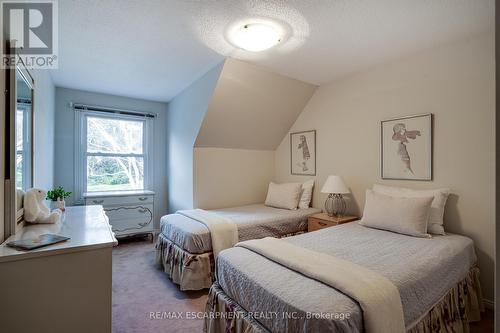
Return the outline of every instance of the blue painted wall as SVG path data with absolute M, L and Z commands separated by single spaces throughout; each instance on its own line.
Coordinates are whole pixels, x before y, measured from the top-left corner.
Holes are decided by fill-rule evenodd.
M 154 122 L 154 142 L 153 152 L 154 186 L 151 190 L 155 191 L 155 229 L 159 229 L 159 218 L 167 213 L 167 179 L 166 134 L 167 104 L 163 103 L 104 94 L 64 88 L 56 88 L 55 167 L 55 186 L 63 186 L 66 190 L 74 192 L 75 176 L 74 158 L 75 136 L 75 112 L 70 106 L 70 102 L 100 106 L 150 112 L 158 114 Z M 68 205 L 73 204 L 73 196 L 67 200 Z
M 206 73 L 177 96 L 169 102 L 167 122 L 168 142 L 167 156 L 168 170 L 168 200 L 169 212 L 174 212 L 181 209 L 188 209 L 193 208 L 193 150 L 196 139 L 213 94 L 217 82 L 225 62 L 221 62 Z

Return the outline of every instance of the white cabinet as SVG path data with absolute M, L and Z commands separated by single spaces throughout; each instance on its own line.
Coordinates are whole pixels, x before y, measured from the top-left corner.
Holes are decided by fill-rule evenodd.
M 54 224 L 41 224 L 27 225 L 0 245 L 0 288 L 1 292 L 0 313 L 0 332 L 19 332 L 86 333 L 91 332 L 112 333 L 112 247 L 118 243 L 110 229 L 106 215 L 100 206 L 67 207 L 60 220 Z M 67 241 L 29 251 L 19 251 L 4 245 L 10 241 L 31 239 L 44 234 L 55 234 L 70 237 Z
M 117 237 L 138 234 L 154 234 L 154 192 L 150 191 L 135 192 L 106 192 L 90 193 L 84 194 L 86 205 L 102 205 L 108 217 L 113 230 Z

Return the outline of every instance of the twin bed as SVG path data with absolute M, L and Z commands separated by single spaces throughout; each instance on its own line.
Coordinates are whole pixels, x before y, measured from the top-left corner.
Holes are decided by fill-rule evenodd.
M 396 286 L 400 293 L 406 330 L 410 332 L 447 332 L 452 328 L 457 332 L 467 332 L 468 321 L 478 320 L 482 305 L 473 243 L 469 238 L 457 235 L 436 236 L 432 238 L 419 238 L 365 227 L 353 222 L 339 226 L 284 239 L 283 241 L 311 250 L 353 262 L 385 276 Z M 243 247 L 238 246 L 220 253 L 217 263 L 217 280 L 210 290 L 206 311 L 218 315 L 206 317 L 205 332 L 364 332 L 363 312 L 356 300 L 325 284 Z
M 211 287 L 214 279 L 214 255 L 212 251 L 212 241 L 209 229 L 200 222 L 181 214 L 177 213 L 161 217 L 161 231 L 158 237 L 156 248 L 157 262 L 162 266 L 164 271 L 174 283 L 178 284 L 181 290 L 199 290 Z M 212 212 L 235 223 L 237 227 L 239 241 L 261 238 L 270 236 L 279 238 L 304 233 L 307 229 L 307 216 L 320 212 L 320 209 L 312 208 L 290 210 L 270 207 L 263 204 L 250 205 L 214 210 Z

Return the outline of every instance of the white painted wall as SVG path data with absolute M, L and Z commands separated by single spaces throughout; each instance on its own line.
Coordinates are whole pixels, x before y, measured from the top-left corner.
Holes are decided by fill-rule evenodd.
M 229 58 L 225 62 L 212 98 L 196 140 L 196 147 L 210 147 L 244 149 L 275 150 L 280 143 L 282 138 L 294 122 L 313 94 L 317 86 L 272 72 L 263 67 Z
M 210 70 L 193 83 L 180 94 L 168 103 L 167 136 L 167 148 L 168 178 L 168 202 L 169 212 L 174 212 L 181 209 L 188 209 L 193 208 L 193 150 L 196 138 L 205 114 L 212 97 L 214 89 L 218 79 L 224 63 L 221 63 Z
M 244 205 L 255 203 L 264 203 L 269 182 L 274 179 L 274 151 L 215 148 L 194 148 L 194 207 L 206 209 L 210 209 Z
M 436 48 L 362 72 L 319 88 L 293 126 L 290 131 L 317 129 L 317 182 L 313 202 L 313 207 L 322 207 L 326 196 L 320 193 L 321 187 L 329 174 L 342 175 L 353 193 L 350 208 L 352 213 L 361 214 L 364 203 L 364 192 L 375 183 L 420 188 L 449 187 L 453 190 L 446 207 L 445 220 L 445 230 L 467 235 L 475 241 L 481 272 L 481 279 L 485 298 L 493 300 L 494 270 L 495 185 L 495 82 L 494 33 L 489 33 L 475 38 Z M 406 181 L 384 181 L 380 179 L 380 120 L 395 117 L 421 113 L 433 113 L 435 117 L 434 138 L 434 180 L 430 182 Z M 289 136 L 286 135 L 276 152 L 276 177 L 278 181 L 298 181 L 304 178 L 290 175 Z
M 193 207 L 210 209 L 264 202 L 269 182 L 274 179 L 274 151 L 283 137 L 309 100 L 317 87 L 313 85 L 272 72 L 260 66 L 229 58 L 225 62 L 196 139 L 193 162 Z
M 158 115 L 154 121 L 153 164 L 153 172 L 154 184 L 152 189 L 155 193 L 155 215 L 154 228 L 159 230 L 159 218 L 167 212 L 167 181 L 166 150 L 167 104 L 163 103 L 90 92 L 56 87 L 55 148 L 55 173 L 54 186 L 62 186 L 68 191 L 74 192 L 75 179 L 74 152 L 75 139 L 74 134 L 75 111 L 70 106 L 70 102 L 77 103 L 155 113 Z M 68 206 L 74 204 L 72 195 L 67 201 Z

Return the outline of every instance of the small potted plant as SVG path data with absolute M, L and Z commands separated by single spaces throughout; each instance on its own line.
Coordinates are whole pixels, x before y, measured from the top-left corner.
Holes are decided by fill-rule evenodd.
M 60 209 L 61 211 L 65 211 L 65 198 L 69 197 L 72 193 L 73 192 L 66 192 L 62 186 L 60 186 L 48 191 L 46 199 L 51 201 L 51 208 L 54 209 Z

